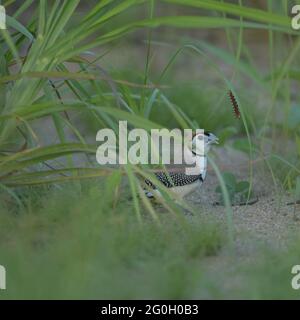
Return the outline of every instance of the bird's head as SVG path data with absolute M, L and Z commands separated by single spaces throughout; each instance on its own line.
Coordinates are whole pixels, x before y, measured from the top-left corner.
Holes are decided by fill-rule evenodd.
M 192 142 L 192 151 L 197 155 L 205 155 L 209 151 L 212 144 L 217 144 L 219 143 L 218 139 L 219 140 L 215 135 L 209 132 L 205 131 L 203 132 L 205 133 L 199 133 L 194 136 Z

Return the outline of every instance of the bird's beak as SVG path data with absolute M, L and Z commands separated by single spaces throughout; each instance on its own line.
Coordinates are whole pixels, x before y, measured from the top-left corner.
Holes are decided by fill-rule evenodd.
M 214 144 L 219 144 L 219 138 L 212 134 L 210 134 L 211 143 Z

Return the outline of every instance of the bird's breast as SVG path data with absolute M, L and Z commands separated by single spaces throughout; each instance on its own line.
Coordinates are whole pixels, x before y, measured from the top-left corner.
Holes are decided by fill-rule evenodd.
M 189 194 L 190 194 L 194 191 L 199 187 L 200 187 L 202 183 L 200 179 L 190 184 L 187 184 L 182 186 L 178 186 L 171 188 L 171 191 L 176 194 L 180 197 L 182 198 Z

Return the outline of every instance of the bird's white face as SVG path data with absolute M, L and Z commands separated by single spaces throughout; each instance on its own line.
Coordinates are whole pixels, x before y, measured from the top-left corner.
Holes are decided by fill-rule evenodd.
M 206 133 L 202 133 L 195 135 L 192 141 L 192 150 L 198 155 L 205 155 L 209 151 L 212 144 L 218 144 L 218 139 L 214 134 L 205 132 Z

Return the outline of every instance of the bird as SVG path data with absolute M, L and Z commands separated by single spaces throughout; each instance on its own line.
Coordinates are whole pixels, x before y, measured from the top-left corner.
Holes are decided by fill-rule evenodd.
M 166 172 L 164 171 L 155 172 L 154 174 L 156 179 L 171 191 L 176 194 L 180 198 L 182 198 L 193 192 L 202 185 L 206 177 L 207 167 L 207 154 L 213 144 L 218 144 L 218 138 L 212 133 L 205 131 L 203 133 L 199 133 L 194 136 L 192 140 L 191 149 L 189 149 L 190 154 L 194 156 L 196 160 L 195 170 L 195 174 L 187 174 L 184 170 L 183 172 L 171 170 Z M 145 179 L 144 183 L 148 186 L 144 190 L 146 197 L 150 199 L 162 196 L 156 185 L 151 181 L 149 179 Z M 197 139 L 204 141 L 204 152 L 198 148 Z

